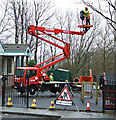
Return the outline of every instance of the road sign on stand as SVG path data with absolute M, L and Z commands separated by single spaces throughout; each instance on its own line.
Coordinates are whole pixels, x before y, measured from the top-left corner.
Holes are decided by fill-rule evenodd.
M 64 87 L 58 96 L 55 101 L 55 104 L 64 105 L 72 105 L 73 103 L 70 92 L 68 88 L 68 86 L 64 86 Z

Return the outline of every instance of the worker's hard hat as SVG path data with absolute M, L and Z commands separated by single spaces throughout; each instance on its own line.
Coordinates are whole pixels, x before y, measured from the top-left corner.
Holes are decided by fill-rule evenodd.
M 53 73 L 50 74 L 53 75 Z
M 88 7 L 85 7 L 85 9 L 88 9 Z

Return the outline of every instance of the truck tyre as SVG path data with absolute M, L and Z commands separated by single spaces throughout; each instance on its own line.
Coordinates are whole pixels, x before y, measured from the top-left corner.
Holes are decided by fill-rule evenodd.
M 57 90 L 50 90 L 50 92 L 56 94 Z
M 24 93 L 24 91 L 19 92 L 21 93 L 22 96 Z
M 35 90 L 36 91 L 34 86 L 30 86 L 30 94 L 33 95 L 35 94 Z

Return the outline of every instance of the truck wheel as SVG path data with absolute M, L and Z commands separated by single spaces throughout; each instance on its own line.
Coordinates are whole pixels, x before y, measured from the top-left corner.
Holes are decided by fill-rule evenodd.
M 30 89 L 30 94 L 33 95 L 34 95 L 36 90 L 35 90 L 34 86 L 31 86 Z
M 50 92 L 56 94 L 57 90 L 53 89 L 51 89 Z
M 20 92 L 22 96 L 24 93 L 23 91 Z

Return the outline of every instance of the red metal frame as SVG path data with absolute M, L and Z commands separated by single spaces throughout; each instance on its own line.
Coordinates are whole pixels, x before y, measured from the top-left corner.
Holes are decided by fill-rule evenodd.
M 58 38 L 54 36 L 52 36 L 52 33 L 58 34 L 61 33 L 69 34 L 78 35 L 83 35 L 87 32 L 81 31 L 79 32 L 75 31 L 63 30 L 59 29 L 55 29 L 43 27 L 37 27 L 33 25 L 29 25 L 31 26 L 28 26 L 28 31 L 27 33 L 38 38 L 39 39 L 40 39 L 50 44 L 54 45 L 54 46 L 59 48 L 63 50 L 63 53 L 60 54 L 45 61 L 35 66 L 38 67 L 40 70 L 41 71 L 44 69 L 46 69 L 46 72 L 50 67 L 50 66 L 59 62 L 69 57 L 70 55 L 70 44 L 62 40 L 61 40 Z M 65 44 L 65 46 L 63 47 L 59 45 L 57 45 L 57 44 L 43 38 L 38 35 L 47 35 Z M 61 58 L 58 59 L 53 61 L 52 62 L 45 65 L 39 68 L 39 65 L 46 63 L 49 61 L 50 61 L 55 58 L 59 58 L 57 57 L 62 56 Z M 63 56 L 61 55 L 65 55 Z
M 47 32 L 52 32 L 56 34 L 62 33 L 69 34 L 82 35 L 86 34 L 85 33 L 84 31 L 76 32 L 78 31 L 73 31 L 65 30 L 57 29 L 42 27 L 37 27 L 33 25 L 29 25 L 31 26 L 28 26 L 28 30 L 30 31 L 26 32 L 32 35 L 37 35 L 36 31 Z M 48 33 L 43 33 L 49 35 L 51 34 Z M 40 34 L 41 36 L 41 33 L 38 33 L 38 36 Z M 31 34 L 31 32 L 32 32 L 32 33 Z
M 91 28 L 89 27 L 93 27 L 93 25 L 79 25 L 77 26 L 81 28 L 84 27 L 84 28 L 88 27 Z

